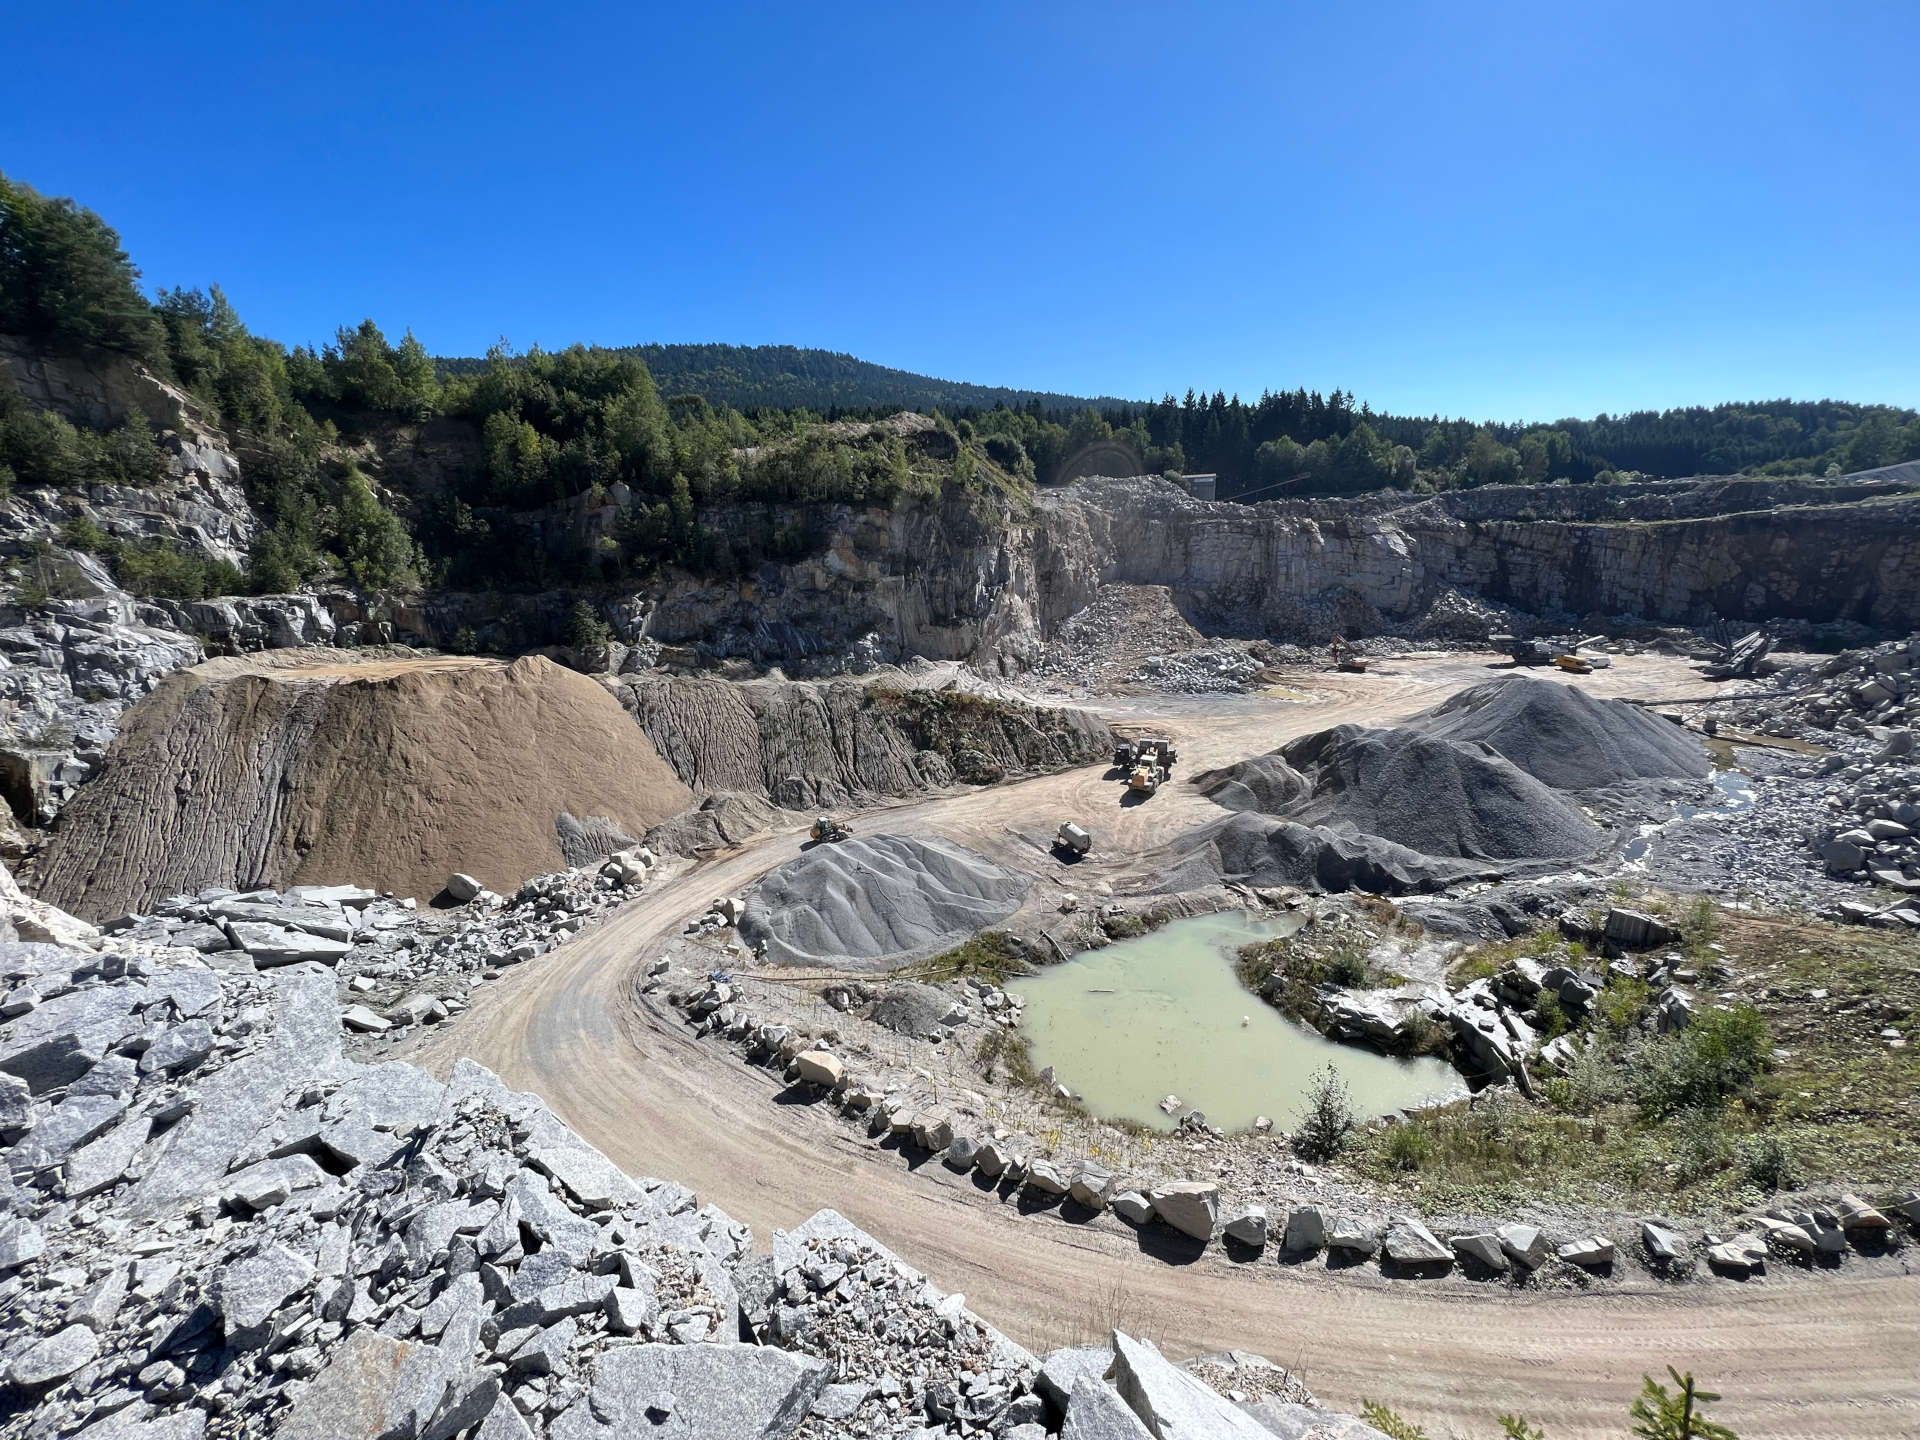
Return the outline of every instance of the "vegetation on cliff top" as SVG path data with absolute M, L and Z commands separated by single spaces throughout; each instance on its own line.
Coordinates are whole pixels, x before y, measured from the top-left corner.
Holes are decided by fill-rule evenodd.
M 98 214 L 0 177 L 0 329 L 50 351 L 117 351 L 179 381 L 236 434 L 250 499 L 267 520 L 246 577 L 260 591 L 338 577 L 376 588 L 537 586 L 624 582 L 666 565 L 722 576 L 818 549 L 819 524 L 806 507 L 1004 493 L 1073 471 L 1074 459 L 1100 446 L 1144 470 L 1213 470 L 1223 499 L 1562 480 L 1573 482 L 1742 469 L 1801 474 L 1860 469 L 1920 456 L 1920 415 L 1888 407 L 1780 402 L 1513 426 L 1378 414 L 1343 391 L 1266 393 L 1252 406 L 1218 392 L 1139 405 L 948 384 L 816 351 L 705 346 L 489 353 L 483 360 L 436 361 L 410 332 L 393 344 L 371 319 L 339 330 L 331 345 L 288 348 L 250 332 L 219 288 L 163 290 L 149 303 L 116 233 Z M 140 424 L 96 436 L 0 396 L 0 487 L 148 483 L 165 458 Z M 424 479 L 399 466 L 365 472 L 382 450 L 433 423 L 452 428 L 457 462 Z M 928 427 L 888 423 L 900 404 L 947 400 L 955 407 Z M 758 523 L 713 524 L 715 509 L 744 502 L 764 507 Z M 690 392 L 663 396 L 648 359 Z M 194 590 L 202 580 L 172 575 L 157 594 Z M 156 568 L 133 566 L 122 575 L 141 584 Z

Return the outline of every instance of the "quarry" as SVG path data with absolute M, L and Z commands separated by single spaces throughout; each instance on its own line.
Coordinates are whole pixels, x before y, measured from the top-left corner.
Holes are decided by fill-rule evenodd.
M 806 547 L 731 577 L 670 566 L 635 588 L 390 592 L 343 584 L 192 600 L 137 597 L 70 540 L 73 515 L 236 554 L 256 528 L 229 436 L 138 368 L 71 369 L 12 350 L 15 388 L 40 407 L 169 414 L 172 470 L 150 490 L 14 491 L 0 507 L 6 981 L 0 1000 L 1 1434 L 143 1440 L 262 1435 L 432 1440 L 622 1436 L 1381 1437 L 1359 1408 L 1377 1400 L 1480 1434 L 1496 1411 L 1525 1411 L 1561 1438 L 1612 1434 L 1621 1376 L 1659 1373 L 1682 1333 L 1757 1436 L 1914 1434 L 1920 1102 L 1920 464 L 1816 480 L 1745 476 L 1229 503 L 1152 474 L 801 510 Z M 708 517 L 718 530 L 765 520 L 746 503 Z M 367 459 L 390 481 L 419 445 Z

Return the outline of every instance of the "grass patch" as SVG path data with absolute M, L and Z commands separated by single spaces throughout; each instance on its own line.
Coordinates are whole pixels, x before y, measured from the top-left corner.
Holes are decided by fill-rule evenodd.
M 1030 972 L 1032 968 L 1018 943 L 1002 932 L 983 932 L 951 950 L 905 967 L 896 973 L 902 978 L 937 984 L 965 978 L 979 979 L 1002 987 L 1013 978 Z
M 1316 988 L 1329 984 L 1355 989 L 1389 987 L 1402 983 L 1404 978 L 1369 961 L 1372 937 L 1360 929 L 1321 931 L 1311 925 L 1296 934 L 1242 946 L 1236 954 L 1235 970 L 1242 983 L 1291 1018 L 1310 1024 L 1316 1012 L 1314 1001 Z
M 1599 1203 L 1680 1213 L 1756 1205 L 1778 1189 L 1830 1184 L 1874 1188 L 1913 1181 L 1912 1117 L 1920 1108 L 1920 943 L 1900 933 L 1717 910 L 1710 916 L 1687 913 L 1688 933 L 1717 937 L 1732 975 L 1725 982 L 1690 985 L 1699 1009 L 1694 1023 L 1676 1035 L 1655 1035 L 1649 1023 L 1650 992 L 1644 983 L 1617 979 L 1602 990 L 1587 1032 L 1587 1048 L 1565 1074 L 1538 1082 L 1539 1105 L 1505 1092 L 1358 1134 L 1344 1159 L 1364 1176 L 1417 1189 L 1425 1204 L 1483 1212 L 1526 1201 Z M 1881 1032 L 1891 1028 L 1909 1040 L 1893 1048 Z
M 1040 1084 L 1039 1075 L 1032 1062 L 1028 1037 L 1016 1030 L 993 1025 L 983 1034 L 975 1050 L 975 1058 L 989 1083 L 1003 1077 L 1011 1084 L 1026 1087 L 1036 1087 Z

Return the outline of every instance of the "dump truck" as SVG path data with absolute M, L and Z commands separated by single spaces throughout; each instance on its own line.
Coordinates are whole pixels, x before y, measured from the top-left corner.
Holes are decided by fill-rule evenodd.
M 1135 765 L 1130 774 L 1128 784 L 1131 791 L 1149 796 L 1155 793 L 1165 777 L 1165 772 L 1155 760 L 1146 759 Z
M 845 822 L 829 815 L 820 815 L 813 823 L 810 830 L 810 836 L 815 842 L 828 843 L 838 842 L 849 838 L 852 832 L 851 826 Z
M 1072 820 L 1066 820 L 1060 824 L 1054 840 L 1054 848 L 1062 853 L 1077 857 L 1086 855 L 1091 850 L 1092 838 L 1090 832 Z
M 1139 748 L 1135 741 L 1123 740 L 1116 744 L 1113 761 L 1114 766 L 1123 771 L 1130 771 L 1138 758 Z

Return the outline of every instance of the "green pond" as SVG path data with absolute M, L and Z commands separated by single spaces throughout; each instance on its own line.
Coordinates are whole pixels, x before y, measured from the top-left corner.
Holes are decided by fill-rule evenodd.
M 1370 1118 L 1415 1105 L 1466 1094 L 1466 1083 L 1451 1065 L 1433 1058 L 1397 1059 L 1331 1041 L 1285 1018 L 1242 986 L 1233 969 L 1233 955 L 1243 944 L 1291 932 L 1300 922 L 1260 922 L 1238 913 L 1178 920 L 1150 934 L 1087 952 L 1012 985 L 1026 1000 L 1024 1026 L 1035 1067 L 1049 1067 L 1097 1115 L 1171 1129 L 1175 1122 L 1157 1103 L 1170 1092 L 1226 1130 L 1247 1128 L 1263 1113 L 1282 1129 L 1293 1129 L 1312 1079 L 1330 1063 L 1342 1075 L 1358 1112 Z

